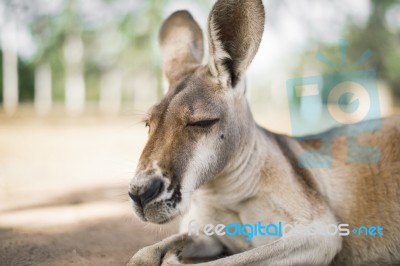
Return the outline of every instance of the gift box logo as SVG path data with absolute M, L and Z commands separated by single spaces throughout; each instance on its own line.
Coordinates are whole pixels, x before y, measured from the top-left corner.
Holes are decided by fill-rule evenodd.
M 341 65 L 337 65 L 321 53 L 317 53 L 316 58 L 337 71 L 330 74 L 289 79 L 286 84 L 289 100 L 289 104 L 292 132 L 293 136 L 302 136 L 308 131 L 318 129 L 323 125 L 328 125 L 332 127 L 339 127 L 343 125 L 349 125 L 348 127 L 329 131 L 323 134 L 299 137 L 300 140 L 313 139 L 319 139 L 321 144 L 319 149 L 304 151 L 298 158 L 299 166 L 306 168 L 327 168 L 332 167 L 332 138 L 336 136 L 345 136 L 347 141 L 347 163 L 376 163 L 380 161 L 380 152 L 376 148 L 364 143 L 359 143 L 359 137 L 364 133 L 380 130 L 382 128 L 376 74 L 375 69 L 357 69 L 362 62 L 372 56 L 372 52 L 368 50 L 361 55 L 353 64 L 347 64 L 347 44 L 344 40 L 340 42 Z M 341 66 L 345 66 L 352 71 L 340 71 Z M 355 126 L 356 123 L 362 123 Z

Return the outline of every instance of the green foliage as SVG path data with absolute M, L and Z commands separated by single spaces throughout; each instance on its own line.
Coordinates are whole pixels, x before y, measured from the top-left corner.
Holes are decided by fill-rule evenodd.
M 60 102 L 64 99 L 65 75 L 65 65 L 63 49 L 64 43 L 70 35 L 81 37 L 84 44 L 84 58 L 82 64 L 86 87 L 87 100 L 97 101 L 99 97 L 100 80 L 103 74 L 111 69 L 118 69 L 122 71 L 125 81 L 137 72 L 141 73 L 146 72 L 157 80 L 157 87 L 158 95 L 162 96 L 161 75 L 161 63 L 157 44 L 158 31 L 163 19 L 164 9 L 172 0 L 157 0 L 139 1 L 133 10 L 112 9 L 118 1 L 123 5 L 125 0 L 112 1 L 108 0 L 96 0 L 99 4 L 109 8 L 106 20 L 98 21 L 93 25 L 89 25 L 84 14 L 81 9 L 82 2 L 75 0 L 63 0 L 61 12 L 43 13 L 43 8 L 34 5 L 28 0 L 22 2 L 27 7 L 23 15 L 26 23 L 25 27 L 29 30 L 35 44 L 36 49 L 32 57 L 19 61 L 19 67 L 20 101 L 32 101 L 34 96 L 34 68 L 43 63 L 49 63 L 51 68 L 53 99 Z M 197 3 L 208 9 L 211 4 L 212 0 L 197 0 Z M 2 88 L 2 67 L 0 63 L 0 92 Z M 0 94 L 0 101 L 2 101 L 2 92 Z M 126 81 L 124 87 L 130 81 Z M 143 88 L 132 88 L 138 90 Z M 107 40 L 106 36 L 111 36 Z
M 59 101 L 63 100 L 65 95 L 64 91 L 65 77 L 65 70 L 64 66 L 62 50 L 60 48 L 56 49 L 53 49 L 49 56 L 48 60 L 50 63 L 52 74 L 51 72 L 52 78 L 52 96 L 54 100 Z
M 358 25 L 349 20 L 343 32 L 343 38 L 348 42 L 347 55 L 347 62 L 343 66 L 341 63 L 340 52 L 338 43 L 329 44 L 325 43 L 315 43 L 310 46 L 317 46 L 320 52 L 337 64 L 338 68 L 334 70 L 326 65 L 325 65 L 315 59 L 315 51 L 311 52 L 305 52 L 302 56 L 300 62 L 294 70 L 295 75 L 301 76 L 305 68 L 319 69 L 322 74 L 334 72 L 343 72 L 367 69 L 375 69 L 377 73 L 377 78 L 386 82 L 397 98 L 400 98 L 400 34 L 388 30 L 385 20 L 385 16 L 387 12 L 397 1 L 393 0 L 371 0 L 372 8 L 371 13 L 365 25 Z M 356 68 L 352 65 L 367 49 L 373 52 L 372 57 L 369 58 Z
M 349 26 L 346 32 L 346 36 L 349 41 L 349 47 L 356 47 L 358 52 L 362 52 L 364 50 L 371 49 L 375 55 L 366 63 L 370 67 L 376 69 L 379 78 L 387 82 L 398 97 L 400 96 L 400 74 L 399 76 L 400 61 L 399 36 L 387 29 L 387 25 L 385 23 L 385 17 L 386 13 L 392 5 L 397 1 L 387 0 L 382 1 L 372 0 L 372 12 L 367 23 L 364 27 L 358 27 L 354 25 Z
M 84 44 L 83 72 L 86 85 L 86 93 L 88 101 L 97 101 L 99 97 L 100 80 L 103 74 L 112 69 L 122 70 L 124 81 L 123 85 L 124 95 L 128 95 L 126 101 L 131 101 L 134 94 L 126 92 L 129 87 L 129 79 L 137 73 L 147 73 L 156 80 L 157 87 L 158 95 L 162 96 L 161 75 L 161 62 L 157 44 L 158 31 L 162 22 L 165 8 L 173 0 L 155 0 L 141 1 L 131 10 L 124 10 L 111 8 L 116 1 L 124 5 L 124 0 L 96 0 L 110 9 L 106 19 L 89 26 L 84 15 L 79 8 L 82 2 L 75 0 L 64 0 L 61 12 L 54 12 L 50 14 L 45 14 L 38 12 L 31 12 L 27 25 L 37 48 L 31 59 L 19 60 L 20 96 L 20 101 L 29 101 L 33 100 L 34 68 L 38 65 L 46 62 L 50 63 L 52 73 L 53 99 L 60 102 L 64 99 L 65 75 L 65 66 L 63 50 L 63 46 L 68 36 L 74 35 L 81 37 Z M 400 34 L 387 29 L 385 22 L 385 14 L 393 5 L 397 4 L 398 0 L 370 0 L 372 12 L 364 26 L 349 21 L 343 32 L 343 36 L 348 42 L 348 60 L 353 62 L 366 50 L 371 49 L 375 54 L 359 67 L 376 69 L 379 79 L 385 80 L 400 99 Z M 319 69 L 323 73 L 328 73 L 333 71 L 315 59 L 315 51 L 311 52 L 305 51 L 293 74 L 300 77 L 305 69 Z M 320 43 L 315 42 L 309 46 L 315 45 L 332 60 L 340 61 L 340 54 L 337 43 L 332 44 Z M 208 10 L 214 1 L 208 0 L 196 0 L 196 3 Z M 0 84 L 2 84 L 2 68 L 0 64 Z M 342 66 L 341 71 L 351 70 Z M 140 90 L 144 88 L 133 88 L 133 90 Z M 41 11 L 40 6 L 34 10 Z M 0 93 L 0 103 L 2 100 L 2 93 Z
M 18 63 L 18 75 L 20 78 L 18 83 L 19 91 L 19 101 L 22 102 L 32 102 L 34 98 L 34 64 L 30 62 L 19 60 Z

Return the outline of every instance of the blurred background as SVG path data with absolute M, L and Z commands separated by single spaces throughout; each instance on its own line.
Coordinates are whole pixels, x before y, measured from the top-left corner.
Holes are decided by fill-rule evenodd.
M 163 19 L 176 10 L 188 8 L 205 32 L 208 15 L 214 0 L 84 0 L 0 0 L 0 265 L 123 265 L 139 248 L 161 239 L 176 230 L 176 222 L 166 226 L 145 225 L 134 218 L 125 192 L 146 139 L 146 130 L 141 121 L 149 107 L 161 98 L 164 91 L 162 79 L 161 57 L 157 42 L 158 31 Z M 377 74 L 375 82 L 379 93 L 380 117 L 400 113 L 400 2 L 396 0 L 339 0 L 325 1 L 303 0 L 265 0 L 266 26 L 260 49 L 248 72 L 248 98 L 257 122 L 271 130 L 292 135 L 290 105 L 300 114 L 308 103 L 286 90 L 287 81 L 294 78 L 319 77 L 323 80 L 326 74 L 373 69 Z M 331 126 L 324 118 L 328 103 L 322 95 L 314 104 L 313 114 L 318 116 L 320 126 L 307 129 L 307 133 L 319 131 Z M 351 104 L 351 99 L 343 104 Z

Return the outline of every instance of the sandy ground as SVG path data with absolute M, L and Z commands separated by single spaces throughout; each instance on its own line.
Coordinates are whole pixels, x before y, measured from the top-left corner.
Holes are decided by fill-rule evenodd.
M 23 111 L 11 119 L 0 113 L 0 265 L 124 265 L 139 248 L 156 242 L 177 231 L 178 221 L 164 226 L 151 225 L 140 222 L 133 214 L 127 195 L 127 186 L 134 172 L 141 151 L 146 141 L 146 129 L 140 122 L 141 116 L 125 114 L 117 118 L 110 117 L 106 118 L 93 115 L 77 118 L 67 118 L 63 115 L 52 114 L 45 118 L 31 116 L 32 109 L 27 109 L 28 116 Z M 255 112 L 255 118 L 264 126 L 276 132 L 290 133 L 290 120 L 287 112 L 276 112 L 272 108 Z
M 8 119 L 0 115 L 0 265 L 124 265 L 139 248 L 156 242 L 177 230 L 177 222 L 164 226 L 149 225 L 142 223 L 134 216 L 127 198 L 127 184 L 136 166 L 138 157 L 146 138 L 146 130 L 139 122 L 137 117 L 110 118 L 108 119 L 92 117 L 73 119 L 45 118 L 18 118 Z
M 77 118 L 66 117 L 62 108 L 53 110 L 51 114 L 44 118 L 35 116 L 32 107 L 20 107 L 17 114 L 10 118 L 0 112 L 0 266 L 17 265 L 124 265 L 138 249 L 156 242 L 177 231 L 179 221 L 161 226 L 141 223 L 134 215 L 127 197 L 127 186 L 134 172 L 141 151 L 145 143 L 147 132 L 141 121 L 144 112 L 128 111 L 117 117 L 101 117 L 96 114 L 90 114 Z M 282 132 L 289 131 L 289 121 L 286 115 L 283 123 L 275 124 L 275 130 Z M 272 122 L 264 112 L 259 112 L 257 117 L 267 125 Z

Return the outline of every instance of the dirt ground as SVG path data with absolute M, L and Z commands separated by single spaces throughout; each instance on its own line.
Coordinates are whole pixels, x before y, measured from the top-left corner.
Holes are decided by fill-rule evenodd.
M 135 168 L 138 158 L 146 137 L 146 131 L 137 117 L 108 118 L 90 117 L 74 119 L 16 117 L 9 119 L 0 115 L 0 265 L 124 265 L 139 248 L 156 242 L 177 231 L 177 222 L 163 226 L 150 225 L 140 222 L 133 214 L 127 196 L 127 186 Z
M 140 153 L 146 141 L 147 131 L 141 122 L 144 112 L 128 111 L 117 117 L 102 117 L 95 113 L 76 118 L 66 117 L 63 108 L 53 110 L 51 114 L 45 117 L 35 117 L 33 107 L 21 106 L 17 114 L 10 118 L 0 112 L 0 266 L 19 265 L 124 265 L 138 249 L 156 242 L 176 232 L 179 221 L 175 221 L 171 224 L 161 226 L 141 223 L 134 215 L 127 197 L 127 187 L 136 167 Z M 287 117 L 279 121 L 286 121 L 275 126 L 276 131 L 288 132 L 289 121 Z M 259 112 L 257 117 L 267 125 L 271 122 L 265 112 Z
M 101 117 L 97 115 L 89 115 L 77 118 L 67 118 L 63 115 L 52 114 L 44 119 L 31 115 L 32 110 L 29 109 L 10 118 L 0 112 L 0 266 L 19 265 L 124 265 L 138 249 L 156 242 L 177 231 L 178 220 L 171 224 L 160 226 L 141 223 L 134 215 L 127 197 L 127 188 L 146 140 L 146 128 L 140 123 L 141 115 L 127 114 L 117 117 Z M 277 113 L 269 110 L 256 112 L 256 120 L 274 132 L 290 133 L 290 120 L 287 114 L 276 119 Z

